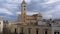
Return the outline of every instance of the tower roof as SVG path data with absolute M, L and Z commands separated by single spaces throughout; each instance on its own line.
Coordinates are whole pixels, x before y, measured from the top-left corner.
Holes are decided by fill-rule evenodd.
M 22 4 L 26 4 L 25 0 L 23 0 L 22 3 Z

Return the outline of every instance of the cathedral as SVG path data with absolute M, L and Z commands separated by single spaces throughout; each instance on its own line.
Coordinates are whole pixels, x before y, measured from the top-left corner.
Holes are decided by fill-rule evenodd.
M 26 7 L 26 2 L 23 0 L 22 4 L 21 5 L 21 15 L 18 16 L 18 21 L 21 22 L 28 23 L 32 22 L 30 23 L 35 23 L 40 20 L 42 19 L 42 15 L 40 14 L 28 15 L 26 13 L 27 8 L 26 10 L 27 5 Z
M 26 3 L 25 0 L 22 1 L 22 3 L 21 3 L 21 14 L 20 15 L 18 15 L 18 21 L 15 23 L 11 23 L 10 26 L 9 26 L 10 28 L 9 27 L 11 34 L 13 34 L 14 32 L 18 34 L 44 34 L 45 33 L 45 34 L 48 34 L 48 33 L 51 34 L 51 28 L 44 25 L 38 25 L 38 22 L 42 20 L 42 15 L 40 13 L 39 14 L 27 15 L 26 12 L 28 10 L 26 9 L 27 6 L 26 6 Z M 43 32 L 42 31 L 43 31 Z M 44 31 L 45 31 L 45 32 Z M 44 32 L 44 33 L 43 32 Z
M 21 14 L 18 15 L 18 17 L 17 21 L 13 22 L 9 21 L 5 21 L 3 27 L 3 34 L 56 34 L 60 34 L 60 29 L 59 25 L 55 25 L 58 24 L 60 24 L 60 23 L 55 23 L 55 21 L 54 21 L 50 19 L 51 20 L 46 20 L 42 19 L 42 15 L 40 13 L 31 15 L 27 15 L 26 13 L 27 9 L 26 10 L 27 5 L 26 7 L 27 3 L 26 4 L 25 0 L 23 0 L 21 4 Z M 6 31 L 7 31 L 8 32 L 6 32 Z M 4 32 L 5 32 L 5 33 L 4 33 Z

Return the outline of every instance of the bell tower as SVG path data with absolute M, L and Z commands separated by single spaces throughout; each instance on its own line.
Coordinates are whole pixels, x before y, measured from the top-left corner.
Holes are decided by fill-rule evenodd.
M 26 22 L 26 4 L 25 0 L 23 0 L 21 6 L 21 20 L 22 22 Z

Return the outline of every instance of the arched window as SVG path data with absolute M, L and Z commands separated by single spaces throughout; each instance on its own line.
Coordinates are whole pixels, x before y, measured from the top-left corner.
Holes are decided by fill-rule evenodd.
M 28 34 L 31 34 L 31 28 L 28 28 Z
M 25 5 L 24 7 L 26 7 Z
M 21 31 L 20 34 L 24 34 L 23 29 L 23 27 L 21 27 Z
M 47 34 L 48 34 L 48 29 L 44 29 L 43 31 L 45 32 L 42 33 Z
M 17 29 L 15 28 L 14 34 L 17 34 Z
M 54 34 L 59 34 L 59 32 L 57 31 L 55 31 Z
M 36 28 L 36 34 L 40 34 L 38 32 L 38 28 Z
M 26 10 L 25 7 L 24 10 Z

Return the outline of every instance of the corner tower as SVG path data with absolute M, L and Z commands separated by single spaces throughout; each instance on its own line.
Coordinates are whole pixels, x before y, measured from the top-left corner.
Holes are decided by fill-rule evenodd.
M 21 18 L 22 22 L 26 22 L 26 4 L 25 0 L 23 0 L 21 6 Z

